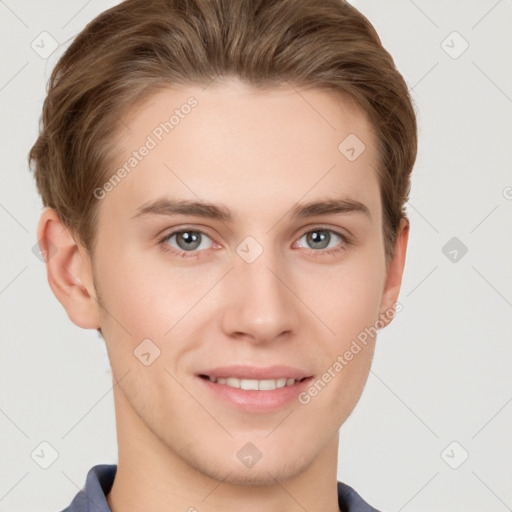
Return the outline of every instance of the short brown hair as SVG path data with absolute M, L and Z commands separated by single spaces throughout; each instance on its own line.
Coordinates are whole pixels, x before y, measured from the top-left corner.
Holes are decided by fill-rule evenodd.
M 54 208 L 63 222 L 92 255 L 94 248 L 98 203 L 93 191 L 105 182 L 116 156 L 113 152 L 115 135 L 120 132 L 120 115 L 162 87 L 181 85 L 207 85 L 218 76 L 233 76 L 259 87 L 287 83 L 301 87 L 314 87 L 343 92 L 351 96 L 367 115 L 378 140 L 378 173 L 383 212 L 383 235 L 387 261 L 391 258 L 400 218 L 407 218 L 405 206 L 410 190 L 410 176 L 417 153 L 417 130 L 415 113 L 407 86 L 372 25 L 359 11 L 344 0 L 126 0 L 102 13 L 85 27 L 61 57 L 52 72 L 40 122 L 40 134 L 29 154 L 29 165 L 35 164 L 35 180 L 44 205 Z

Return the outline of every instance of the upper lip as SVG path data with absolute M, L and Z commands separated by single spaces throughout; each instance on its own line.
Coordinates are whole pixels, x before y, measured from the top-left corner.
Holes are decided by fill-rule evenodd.
M 241 379 L 251 379 L 262 380 L 266 379 L 291 378 L 298 380 L 312 376 L 308 373 L 300 369 L 284 365 L 278 365 L 267 367 L 258 367 L 243 365 L 233 365 L 231 366 L 218 367 L 213 369 L 209 369 L 198 373 L 198 375 L 205 375 L 209 377 L 220 378 L 224 378 L 233 377 Z

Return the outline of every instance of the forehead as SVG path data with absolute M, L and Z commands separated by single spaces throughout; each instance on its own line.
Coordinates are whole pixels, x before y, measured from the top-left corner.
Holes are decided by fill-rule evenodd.
M 225 80 L 211 84 L 205 89 L 195 86 L 161 90 L 128 112 L 123 118 L 120 141 L 115 147 L 117 166 L 107 174 L 107 178 L 122 168 L 126 170 L 103 202 L 101 209 L 112 208 L 134 214 L 143 203 L 166 196 L 227 204 L 235 213 L 268 205 L 266 211 L 270 214 L 271 206 L 289 207 L 301 200 L 308 201 L 320 196 L 349 196 L 359 201 L 374 202 L 378 197 L 376 146 L 373 131 L 365 115 L 349 96 L 318 89 L 300 89 L 287 85 L 260 90 L 236 80 Z

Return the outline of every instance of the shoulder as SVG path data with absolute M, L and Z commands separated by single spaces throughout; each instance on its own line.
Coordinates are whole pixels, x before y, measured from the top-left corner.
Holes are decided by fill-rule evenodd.
M 96 512 L 111 512 L 106 499 L 106 495 L 110 492 L 118 466 L 114 464 L 101 464 L 92 467 L 87 474 L 85 486 L 78 492 L 69 506 L 61 512 L 88 512 L 93 509 Z
M 353 488 L 339 481 L 337 482 L 339 509 L 343 512 L 380 512 L 368 504 Z

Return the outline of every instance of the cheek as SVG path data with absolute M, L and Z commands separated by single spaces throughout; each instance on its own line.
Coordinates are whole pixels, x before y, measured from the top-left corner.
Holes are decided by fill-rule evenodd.
M 384 275 L 384 267 L 379 258 L 367 251 L 366 253 L 359 253 L 342 265 L 327 273 L 322 271 L 315 275 L 311 275 L 307 278 L 302 278 L 304 294 L 308 296 L 308 302 L 319 317 L 329 328 L 325 339 L 330 340 L 331 349 L 341 350 L 365 328 L 375 324 L 378 319 Z
M 189 287 L 177 276 L 153 264 L 143 254 L 133 255 L 128 254 L 108 257 L 104 259 L 99 277 L 104 305 L 110 314 L 106 318 L 106 322 L 117 322 L 129 332 L 141 334 L 145 336 L 153 335 L 159 337 L 169 328 L 175 314 L 174 309 L 180 309 Z
M 155 296 L 152 300 L 148 300 L 148 293 L 146 289 L 150 283 L 146 278 L 143 266 L 135 259 L 131 260 L 122 255 L 111 252 L 107 255 L 105 251 L 102 259 L 98 261 L 96 278 L 101 306 L 101 328 L 112 366 L 118 378 L 135 363 L 134 350 L 146 339 L 155 341 L 161 336 L 163 327 L 159 326 L 155 320 L 159 313 L 157 308 L 160 303 Z M 157 348 L 160 342 L 156 342 Z
M 320 318 L 334 333 L 325 330 L 326 334 L 319 343 L 323 345 L 322 373 L 318 377 L 315 389 L 310 388 L 313 397 L 318 394 L 318 400 L 313 407 L 322 410 L 330 410 L 333 416 L 333 424 L 340 425 L 347 419 L 362 394 L 369 372 L 374 352 L 376 331 L 372 330 L 378 318 L 380 299 L 379 275 L 375 272 L 366 273 L 363 268 L 352 266 L 335 279 L 331 279 L 325 293 L 316 303 L 317 310 L 321 312 Z M 310 399 L 305 395 L 305 400 Z
M 166 361 L 168 367 L 173 366 L 173 361 L 179 359 L 183 351 L 192 347 L 193 341 L 188 339 L 187 343 L 170 343 L 171 339 L 186 339 L 205 318 L 208 300 L 204 298 L 221 277 L 223 272 L 204 266 L 200 268 L 189 267 L 171 268 L 163 256 L 156 260 L 141 254 L 113 256 L 103 260 L 98 276 L 98 284 L 102 292 L 102 330 L 112 356 L 120 365 L 132 364 L 133 353 L 144 340 L 150 339 L 160 351 L 159 362 Z

